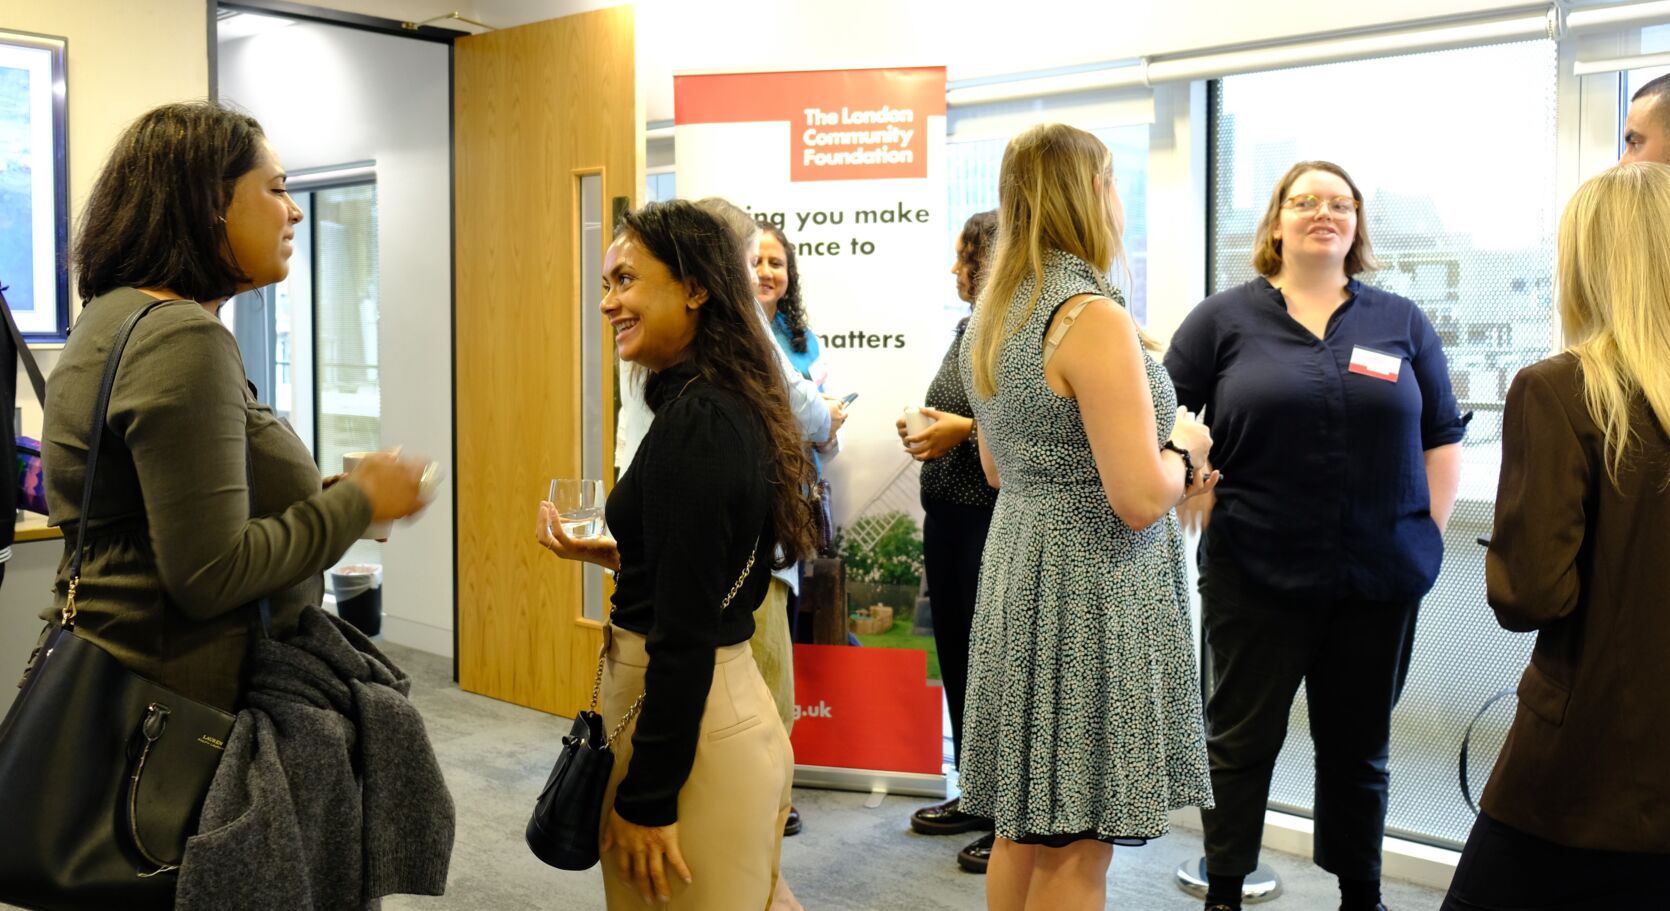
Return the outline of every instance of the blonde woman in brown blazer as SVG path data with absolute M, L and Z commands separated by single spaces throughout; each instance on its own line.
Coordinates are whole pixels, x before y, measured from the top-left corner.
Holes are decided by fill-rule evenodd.
M 1580 186 L 1564 213 L 1559 232 L 1559 295 L 1568 351 L 1520 371 L 1509 391 L 1504 415 L 1503 458 L 1493 539 L 1487 559 L 1488 599 L 1503 627 L 1539 635 L 1519 688 L 1519 710 L 1482 799 L 1483 810 L 1466 846 L 1443 909 L 1641 909 L 1670 907 L 1670 724 L 1670 470 L 1670 191 L 1670 165 L 1636 162 L 1609 170 Z

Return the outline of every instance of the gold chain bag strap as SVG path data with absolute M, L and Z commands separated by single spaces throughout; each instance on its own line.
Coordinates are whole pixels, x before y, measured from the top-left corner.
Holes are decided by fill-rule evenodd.
M 614 759 L 613 745 L 640 713 L 645 696 L 641 693 L 606 737 L 598 710 L 609 643 L 607 637 L 600 651 L 589 708 L 578 713 L 570 733 L 562 739 L 562 749 L 539 796 L 525 832 L 526 843 L 537 858 L 554 867 L 567 870 L 587 870 L 599 860 L 599 826 L 603 810 L 603 800 Z M 756 563 L 760 540 L 756 538 L 745 567 L 721 603 L 721 614 L 728 608 L 744 586 Z
M 606 739 L 605 746 L 611 750 L 621 734 L 637 716 L 641 710 L 646 694 L 640 694 L 628 709 Z M 728 608 L 747 580 L 756 562 L 758 547 L 757 538 L 744 569 L 721 602 L 721 614 Z M 590 711 L 598 712 L 601 688 L 609 643 L 607 639 L 600 651 L 595 679 L 590 701 Z

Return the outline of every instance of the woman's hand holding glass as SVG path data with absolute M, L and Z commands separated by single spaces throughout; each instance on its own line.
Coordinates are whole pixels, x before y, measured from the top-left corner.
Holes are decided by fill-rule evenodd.
M 620 555 L 614 538 L 607 534 L 585 539 L 576 539 L 569 536 L 560 521 L 557 507 L 547 499 L 539 502 L 536 529 L 536 538 L 540 544 L 561 558 L 594 564 L 612 571 L 618 571 L 620 567 Z
M 917 461 L 926 461 L 940 458 L 969 438 L 974 428 L 974 422 L 971 418 L 922 406 L 920 413 L 933 421 L 924 429 L 914 434 L 909 434 L 904 417 L 899 418 L 896 425 L 905 448 Z

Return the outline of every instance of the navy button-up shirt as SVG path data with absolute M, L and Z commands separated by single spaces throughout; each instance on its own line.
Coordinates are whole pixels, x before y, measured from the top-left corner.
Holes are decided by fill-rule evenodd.
M 1195 308 L 1177 331 L 1163 360 L 1175 384 L 1179 403 L 1197 411 L 1204 406 L 1213 437 L 1212 463 L 1224 473 L 1209 530 L 1253 579 L 1275 589 L 1305 594 L 1405 601 L 1423 596 L 1435 581 L 1442 558 L 1443 539 L 1431 517 L 1424 451 L 1462 440 L 1466 421 L 1459 415 L 1439 339 L 1424 313 L 1409 299 L 1351 280 L 1348 300 L 1333 314 L 1321 339 L 1290 316 L 1281 292 L 1261 278 L 1211 296 Z

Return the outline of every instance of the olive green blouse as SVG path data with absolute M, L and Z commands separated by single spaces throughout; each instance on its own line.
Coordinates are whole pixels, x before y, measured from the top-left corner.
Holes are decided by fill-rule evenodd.
M 345 481 L 322 491 L 320 472 L 303 441 L 252 394 L 233 335 L 198 303 L 180 302 L 160 306 L 139 322 L 126 347 L 115 381 L 99 460 L 77 601 L 79 632 L 140 674 L 196 700 L 234 709 L 253 618 L 240 607 L 267 595 L 276 636 L 293 630 L 303 607 L 322 602 L 322 570 L 335 563 L 366 528 L 371 518 L 369 501 L 357 485 Z M 113 337 L 124 320 L 153 299 L 137 289 L 118 289 L 87 303 L 49 378 L 43 435 L 43 458 L 51 524 L 63 527 L 66 551 L 56 579 L 54 606 L 42 619 L 52 619 L 65 602 L 95 400 Z M 246 471 L 246 451 L 252 467 L 253 499 Z

